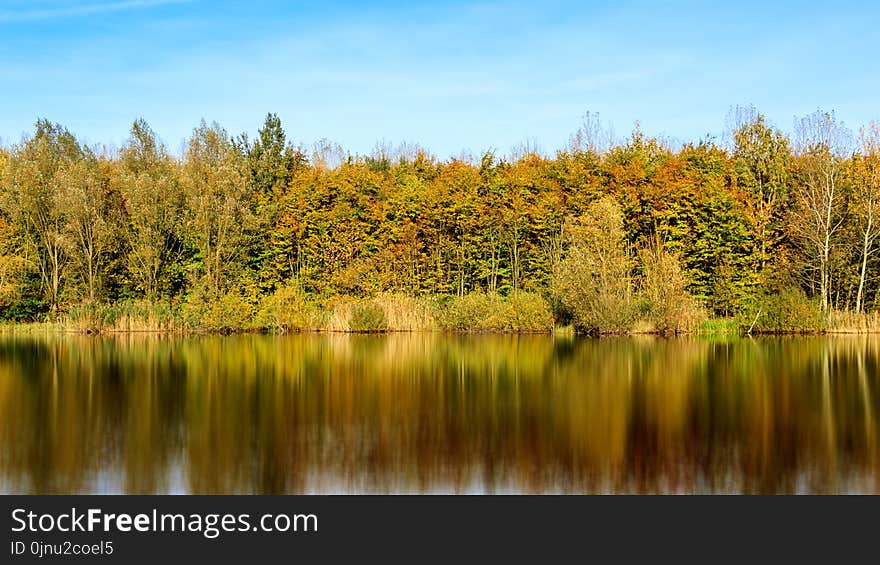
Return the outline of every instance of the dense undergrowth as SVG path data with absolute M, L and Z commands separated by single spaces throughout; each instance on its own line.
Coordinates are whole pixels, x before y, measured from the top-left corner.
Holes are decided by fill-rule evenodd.
M 254 305 L 240 295 L 230 294 L 210 304 L 151 302 L 135 300 L 108 305 L 79 304 L 60 316 L 26 323 L 7 322 L 0 324 L 0 331 L 62 331 L 86 333 L 141 332 L 216 333 L 264 332 L 271 333 L 314 332 L 414 332 L 427 331 L 532 333 L 571 332 L 595 335 L 652 334 L 753 334 L 844 333 L 880 333 L 880 315 L 833 311 L 824 317 L 813 300 L 801 293 L 789 292 L 764 297 L 734 317 L 710 317 L 698 308 L 679 309 L 680 319 L 670 319 L 666 311 L 660 315 L 643 299 L 635 305 L 636 312 L 623 327 L 585 328 L 572 321 L 570 314 L 555 312 L 551 302 L 539 294 L 523 292 L 508 297 L 484 293 L 422 297 L 388 293 L 369 298 L 335 297 L 325 301 L 317 301 L 294 288 L 286 287 Z

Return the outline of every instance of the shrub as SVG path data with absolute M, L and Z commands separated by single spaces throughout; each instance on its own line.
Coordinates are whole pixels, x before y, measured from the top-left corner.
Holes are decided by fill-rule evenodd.
M 206 317 L 210 305 L 213 300 L 203 285 L 195 285 L 190 291 L 181 307 L 181 319 L 186 327 L 192 329 L 198 329 L 202 326 L 204 318 Z
M 549 331 L 553 325 L 553 317 L 549 305 L 541 296 L 532 293 L 520 292 L 508 298 L 492 293 L 481 293 L 477 292 L 462 296 L 448 297 L 438 303 L 435 316 L 440 327 L 444 329 L 463 331 Z
M 41 300 L 34 298 L 26 298 L 3 305 L 0 309 L 0 321 L 22 322 L 35 321 L 43 318 L 49 310 L 48 304 Z
M 489 329 L 504 329 L 502 318 L 509 317 L 502 310 L 507 307 L 500 296 L 496 294 L 472 293 L 461 296 L 444 297 L 438 304 L 435 315 L 440 326 L 444 329 L 467 331 L 477 331 Z
M 255 328 L 253 308 L 238 291 L 234 290 L 223 294 L 215 299 L 210 299 L 210 294 L 197 289 L 190 294 L 182 309 L 182 319 L 187 326 L 193 329 L 224 332 L 240 331 Z
M 237 331 L 254 328 L 252 307 L 241 295 L 233 291 L 222 295 L 220 299 L 212 304 L 202 324 L 204 328 L 221 331 Z
M 519 331 L 550 331 L 554 325 L 554 319 L 552 311 L 548 303 L 543 297 L 538 294 L 526 292 L 517 292 L 508 299 L 515 315 L 515 329 Z
M 384 309 L 380 306 L 372 302 L 361 302 L 353 305 L 348 324 L 350 331 L 357 332 L 380 332 L 387 331 L 388 327 Z
M 744 331 L 763 332 L 800 332 L 823 331 L 827 326 L 826 317 L 822 314 L 820 306 L 817 300 L 808 298 L 800 288 L 787 288 L 776 292 L 772 292 L 765 290 L 759 291 L 742 311 L 738 317 L 738 324 Z
M 262 301 L 256 319 L 256 323 L 259 327 L 279 332 L 296 331 L 315 329 L 318 324 L 319 312 L 317 307 L 302 290 L 298 285 L 291 285 L 277 289 L 272 295 L 265 297 Z

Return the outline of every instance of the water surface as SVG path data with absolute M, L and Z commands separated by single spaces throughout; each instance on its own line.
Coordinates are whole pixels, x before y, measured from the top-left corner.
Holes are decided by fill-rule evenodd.
M 329 335 L 160 337 L 151 335 L 93 336 L 0 336 L 0 493 L 352 493 L 491 492 L 610 493 L 723 492 L 772 493 L 811 492 L 880 492 L 880 337 L 799 337 L 748 339 L 572 338 L 427 334 L 398 334 L 386 336 Z

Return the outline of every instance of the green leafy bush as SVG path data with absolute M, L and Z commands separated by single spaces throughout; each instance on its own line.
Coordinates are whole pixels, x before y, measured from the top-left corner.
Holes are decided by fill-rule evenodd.
M 762 291 L 755 295 L 737 318 L 739 326 L 746 332 L 750 329 L 754 332 L 803 332 L 824 331 L 827 326 L 827 321 L 816 299 L 810 299 L 800 288 L 787 288 L 776 292 Z
M 314 329 L 318 324 L 319 312 L 317 307 L 302 290 L 299 286 L 292 285 L 279 288 L 275 293 L 264 298 L 261 303 L 256 319 L 256 326 L 270 330 L 283 332 L 294 331 L 300 331 Z
M 541 295 L 527 292 L 517 292 L 509 298 L 509 302 L 512 307 L 515 317 L 515 325 L 514 329 L 518 331 L 551 331 L 554 325 L 554 317 L 550 305 Z
M 45 301 L 33 298 L 24 298 L 0 307 L 0 321 L 23 322 L 36 321 L 44 317 L 49 310 L 48 304 Z
M 234 290 L 225 293 L 216 298 L 211 298 L 212 294 L 197 287 L 188 297 L 182 308 L 182 320 L 190 328 L 199 330 L 214 331 L 225 333 L 253 329 L 257 327 L 254 318 L 253 308 L 238 291 Z
M 382 332 L 388 330 L 384 309 L 380 306 L 372 302 L 361 302 L 353 305 L 349 322 L 349 330 L 355 332 Z
M 461 331 L 549 331 L 553 325 L 553 315 L 548 303 L 538 294 L 520 292 L 508 298 L 492 293 L 472 293 L 462 296 L 448 297 L 438 303 L 435 315 L 440 328 Z
M 435 315 L 441 328 L 450 330 L 469 331 L 481 331 L 490 329 L 503 330 L 508 329 L 503 321 L 513 317 L 511 313 L 503 311 L 509 307 L 498 294 L 471 293 L 466 295 L 446 297 L 438 302 L 437 309 Z

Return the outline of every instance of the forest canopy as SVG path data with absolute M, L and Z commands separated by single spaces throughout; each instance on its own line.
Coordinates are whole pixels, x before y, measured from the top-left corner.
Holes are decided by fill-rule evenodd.
M 172 156 L 143 119 L 133 123 L 128 139 L 117 152 L 89 147 L 63 126 L 42 119 L 18 144 L 0 149 L 0 319 L 12 322 L 73 320 L 85 327 L 117 326 L 121 317 L 163 320 L 160 324 L 209 329 L 333 329 L 333 309 L 345 304 L 344 329 L 373 330 L 435 326 L 457 329 L 543 329 L 568 323 L 587 331 L 627 331 L 646 321 L 658 331 L 686 329 L 698 318 L 733 318 L 760 329 L 816 329 L 835 312 L 870 313 L 877 307 L 880 216 L 880 130 L 875 123 L 852 133 L 832 113 L 819 110 L 797 120 L 791 136 L 774 127 L 753 106 L 732 109 L 724 145 L 705 140 L 675 147 L 636 130 L 615 143 L 589 114 L 566 148 L 549 157 L 525 148 L 512 158 L 489 151 L 478 158 L 440 160 L 419 147 L 379 148 L 371 155 L 357 157 L 327 142 L 309 150 L 291 143 L 277 116 L 269 113 L 255 140 L 204 122 L 194 129 L 181 156 Z

